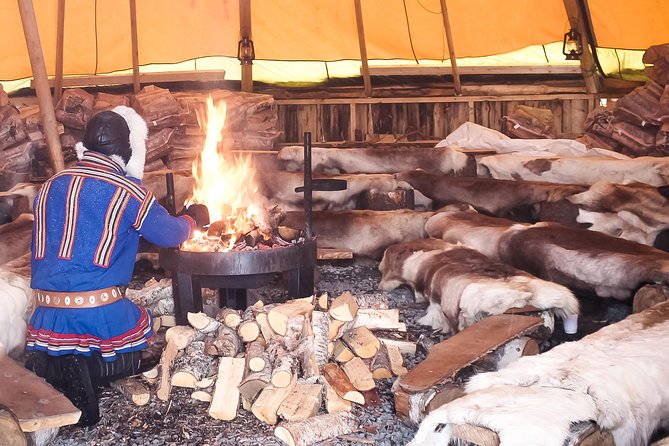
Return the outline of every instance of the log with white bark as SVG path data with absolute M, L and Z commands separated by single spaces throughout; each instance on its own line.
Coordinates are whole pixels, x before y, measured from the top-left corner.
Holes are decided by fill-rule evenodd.
M 356 323 L 356 319 L 346 322 L 334 319 L 333 318 L 330 322 L 328 329 L 328 341 L 335 341 L 339 339 L 354 327 Z
M 274 338 L 278 336 L 273 330 L 269 324 L 267 311 L 270 310 L 267 308 L 276 305 L 274 304 L 265 307 L 264 311 L 256 314 L 256 321 L 260 328 L 261 334 L 266 342 L 270 342 Z
M 384 344 L 388 347 L 393 346 L 398 348 L 401 354 L 415 355 L 416 351 L 416 344 L 415 342 L 399 339 L 384 338 L 378 337 L 379 341 Z
M 237 327 L 237 331 L 241 339 L 246 343 L 251 342 L 257 339 L 260 334 L 260 328 L 255 319 L 253 307 L 252 306 L 247 308 L 244 312 L 240 322 Z
M 213 390 L 212 386 L 207 388 L 194 390 L 191 394 L 191 398 L 198 401 L 211 403 L 213 396 Z
M 328 301 L 329 297 L 327 293 L 325 293 L 318 296 L 317 301 L 317 305 L 319 310 L 324 311 L 328 311 L 329 305 L 328 306 Z
M 340 367 L 332 363 L 328 363 L 323 369 L 323 375 L 329 384 L 341 398 L 353 402 L 360 404 L 364 404 L 365 401 L 363 396 L 353 385 L 344 371 Z
M 327 313 L 322 311 L 314 311 L 311 316 L 312 322 L 313 344 L 313 350 L 319 370 L 322 370 L 323 366 L 327 363 L 329 358 L 328 347 L 328 334 L 330 322 L 330 319 Z
M 349 361 L 355 357 L 355 355 L 341 339 L 338 339 L 334 344 L 334 348 L 332 354 L 332 358 L 339 363 L 345 363 Z
M 269 324 L 273 330 L 275 332 L 281 336 L 285 336 L 287 332 L 289 319 L 293 316 L 310 316 L 310 315 L 314 308 L 313 298 L 308 299 L 296 299 L 276 306 L 270 309 L 267 314 Z
M 342 435 L 346 435 L 354 432 L 357 428 L 357 418 L 350 413 L 346 412 L 338 412 L 340 413 L 320 415 L 303 421 L 289 422 L 291 421 L 283 422 L 276 427 L 274 432 L 276 437 L 283 441 L 290 446 L 307 446 L 315 443 Z
M 355 327 L 364 326 L 371 330 L 400 330 L 399 309 L 385 309 L 359 308 L 357 315 L 357 319 L 355 323 Z
M 267 361 L 268 356 L 265 352 L 265 347 L 263 343 L 257 340 L 249 343 L 246 349 L 246 354 L 247 368 L 255 373 L 264 369 Z
M 342 339 L 356 355 L 362 358 L 372 358 L 378 350 L 380 346 L 380 342 L 373 334 L 370 330 L 365 327 L 358 327 L 350 330 L 342 336 Z
M 348 412 L 352 411 L 352 402 L 341 397 L 337 393 L 334 389 L 328 382 L 325 378 L 322 378 L 321 381 L 323 385 L 325 408 L 327 413 Z
M 398 346 L 382 342 L 383 347 L 385 347 L 387 351 L 388 356 L 391 370 L 393 374 L 400 377 L 406 375 L 408 371 L 404 365 L 402 354 Z
M 139 305 L 151 310 L 153 315 L 162 315 L 174 313 L 174 305 L 172 285 L 172 281 L 169 277 L 157 281 L 154 277 L 146 282 L 140 290 L 136 290 L 128 288 L 126 291 L 126 297 Z
M 190 325 L 195 328 L 199 331 L 206 334 L 216 331 L 221 326 L 221 322 L 213 318 L 202 312 L 194 313 L 188 311 L 187 318 Z
M 370 390 L 376 387 L 373 376 L 367 365 L 363 361 L 360 357 L 356 357 L 344 364 L 342 368 L 353 385 L 358 390 L 362 392 Z
M 389 356 L 388 350 L 386 346 L 382 344 L 374 357 L 370 361 L 369 367 L 374 379 L 385 379 L 392 378 L 393 375 L 391 363 Z
M 268 359 L 263 370 L 249 374 L 244 378 L 238 387 L 242 397 L 252 402 L 260 392 L 271 383 L 271 378 L 272 368 L 271 363 Z
M 215 358 L 205 353 L 205 341 L 193 341 L 184 349 L 184 353 L 176 359 L 172 368 L 171 385 L 174 387 L 180 387 L 195 388 L 198 381 L 211 376 L 215 374 Z
M 329 310 L 329 313 L 332 318 L 336 320 L 346 322 L 351 321 L 355 318 L 359 308 L 358 302 L 355 299 L 350 292 L 346 291 L 336 298 L 332 303 Z
M 288 318 L 286 325 L 286 333 L 283 337 L 285 347 L 290 351 L 293 351 L 298 346 L 303 335 L 303 332 L 305 328 L 305 316 L 301 314 L 299 315 L 293 315 Z
M 241 358 L 220 357 L 218 373 L 215 387 L 208 413 L 211 417 L 221 420 L 232 420 L 236 418 L 240 395 L 238 387 L 243 377 L 245 361 Z
M 175 360 L 180 350 L 185 349 L 189 344 L 203 335 L 191 327 L 181 326 L 175 326 L 167 330 L 166 335 L 166 346 L 161 356 L 160 363 L 161 370 L 160 383 L 156 393 L 159 399 L 167 402 L 171 389 L 171 382 L 170 375 L 173 361 Z
M 216 356 L 220 356 L 233 357 L 241 350 L 242 342 L 235 330 L 225 325 L 220 325 L 214 336 L 208 336 L 205 340 L 205 350 L 209 355 Z
M 215 318 L 220 321 L 229 327 L 233 328 L 237 328 L 241 321 L 241 315 L 239 311 L 234 309 L 228 308 L 222 308 L 219 312 Z
M 278 345 L 273 351 L 274 358 L 273 359 L 273 366 L 271 382 L 275 387 L 280 388 L 288 386 L 293 379 L 299 366 L 299 361 L 295 354 L 286 350 L 286 349 Z
M 110 386 L 121 393 L 129 401 L 138 406 L 144 406 L 150 401 L 150 393 L 142 383 L 133 377 L 118 380 L 110 382 Z
M 282 402 L 277 411 L 277 415 L 284 420 L 293 421 L 300 421 L 315 416 L 318 412 L 322 404 L 322 384 L 300 384 L 298 383 Z
M 282 402 L 291 392 L 296 385 L 296 378 L 294 377 L 288 386 L 282 388 L 278 388 L 272 385 L 265 387 L 252 405 L 252 413 L 260 420 L 268 424 L 275 425 L 278 421 L 277 412 Z

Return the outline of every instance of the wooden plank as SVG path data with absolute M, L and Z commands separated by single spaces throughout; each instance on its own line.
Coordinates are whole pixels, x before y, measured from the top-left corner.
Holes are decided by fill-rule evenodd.
M 240 358 L 220 357 L 217 380 L 208 413 L 211 417 L 221 420 L 232 420 L 236 418 L 240 395 L 238 387 L 242 379 L 244 372 L 245 362 L 244 358 Z
M 544 321 L 540 318 L 515 315 L 496 315 L 484 319 L 474 325 L 467 328 L 458 334 L 432 347 L 429 352 L 427 359 L 420 363 L 403 378 L 400 387 L 409 392 L 421 391 L 448 379 L 461 369 L 502 345 L 510 339 L 517 337 L 542 325 Z
M 523 66 L 458 66 L 459 75 L 519 75 L 536 74 L 540 75 L 551 74 L 577 74 L 581 73 L 581 69 L 579 65 L 527 65 Z M 395 66 L 371 66 L 369 69 L 372 76 L 436 76 L 451 75 L 453 71 L 452 67 L 444 66 L 404 65 L 399 65 Z
M 328 260 L 349 259 L 353 259 L 353 253 L 350 249 L 336 248 L 317 248 L 317 260 Z
M 0 358 L 0 404 L 9 408 L 17 416 L 23 432 L 33 432 L 44 429 L 56 428 L 67 425 L 75 424 L 79 419 L 81 412 L 64 396 L 40 378 L 7 356 Z
M 131 33 L 132 70 L 133 90 L 136 95 L 140 90 L 139 69 L 138 44 L 136 0 L 129 0 Z
M 225 70 L 198 70 L 196 71 L 181 71 L 140 73 L 139 78 L 140 83 L 150 84 L 170 82 L 179 82 L 198 81 L 202 82 L 223 81 L 225 76 Z M 115 75 L 99 75 L 77 76 L 70 76 L 63 78 L 63 87 L 79 87 L 109 85 L 126 84 L 133 84 L 133 79 L 132 74 L 119 74 Z M 54 80 L 49 78 L 49 86 L 53 86 Z M 31 83 L 31 87 L 34 88 L 34 79 Z

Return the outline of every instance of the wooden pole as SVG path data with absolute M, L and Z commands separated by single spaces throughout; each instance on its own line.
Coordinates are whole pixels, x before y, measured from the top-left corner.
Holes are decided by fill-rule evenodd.
M 585 31 L 585 19 L 582 15 L 579 7 L 578 0 L 564 0 L 564 3 L 568 18 L 571 27 L 580 31 L 582 41 L 583 53 L 580 57 L 580 63 L 586 87 L 588 93 L 596 94 L 602 89 L 601 84 L 601 80 L 598 74 L 590 46 L 592 42 L 589 41 L 588 35 Z
M 354 0 L 358 37 L 360 49 L 360 56 L 361 60 L 365 94 L 368 98 L 372 96 L 372 90 L 371 79 L 369 69 L 364 29 L 361 0 Z
M 56 54 L 55 70 L 54 89 L 54 102 L 58 102 L 62 94 L 63 84 L 63 59 L 64 37 L 65 0 L 58 0 L 57 21 L 57 31 Z
M 136 0 L 129 0 L 130 11 L 131 29 L 132 58 L 133 86 L 133 90 L 135 94 L 139 93 L 141 86 L 140 87 L 139 70 L 138 43 L 137 22 Z
M 251 0 L 240 0 L 240 40 L 251 42 L 252 38 L 251 11 Z M 245 61 L 241 61 L 241 87 L 242 91 L 249 92 L 253 92 L 253 60 L 247 60 Z
M 449 58 L 452 68 L 452 73 L 456 95 L 462 95 L 462 90 L 460 78 L 456 60 L 456 55 L 454 49 L 452 33 L 447 9 L 446 0 L 440 0 L 443 23 L 446 35 L 449 54 Z
M 31 65 L 43 128 L 46 138 L 54 173 L 64 170 L 64 163 L 52 99 L 41 45 L 34 7 L 32 0 L 17 0 Z

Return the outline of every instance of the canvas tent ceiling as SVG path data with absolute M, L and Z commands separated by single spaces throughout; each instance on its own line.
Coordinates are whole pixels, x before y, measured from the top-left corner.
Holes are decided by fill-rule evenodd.
M 253 76 L 259 80 L 271 81 L 286 77 L 296 81 L 314 79 L 310 70 L 345 76 L 358 75 L 360 55 L 353 0 L 251 0 L 252 29 L 257 61 Z M 562 36 L 569 27 L 563 0 L 447 0 L 456 54 L 462 63 L 501 64 L 553 64 L 562 62 L 560 54 Z M 235 78 L 237 43 L 239 36 L 239 0 L 142 0 L 137 2 L 139 60 L 141 65 L 178 63 L 200 59 L 199 68 L 228 67 L 228 78 Z M 368 56 L 372 64 L 409 62 L 442 63 L 448 58 L 439 0 L 361 0 Z M 131 68 L 130 22 L 128 2 L 123 0 L 65 0 L 64 75 L 108 73 Z M 628 64 L 641 68 L 641 52 L 650 45 L 669 42 L 669 11 L 666 0 L 587 0 L 599 54 L 606 71 L 626 70 Z M 31 72 L 16 0 L 1 0 L 0 28 L 4 32 L 0 81 L 30 77 Z M 53 75 L 55 63 L 57 0 L 34 0 L 48 74 Z

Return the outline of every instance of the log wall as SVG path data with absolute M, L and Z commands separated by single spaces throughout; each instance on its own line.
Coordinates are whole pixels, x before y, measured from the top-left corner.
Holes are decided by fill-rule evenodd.
M 462 124 L 470 121 L 502 132 L 501 118 L 511 113 L 518 104 L 549 109 L 553 112 L 555 130 L 558 137 L 576 138 L 583 133 L 586 116 L 597 104 L 595 96 L 586 94 L 550 95 L 463 97 L 439 97 L 336 99 L 278 99 L 278 129 L 283 133 L 278 142 L 287 143 L 301 143 L 303 132 L 310 131 L 314 141 L 323 142 L 352 141 L 363 141 L 371 135 L 395 135 L 398 139 L 405 135 L 413 135 L 416 140 L 440 140 Z

